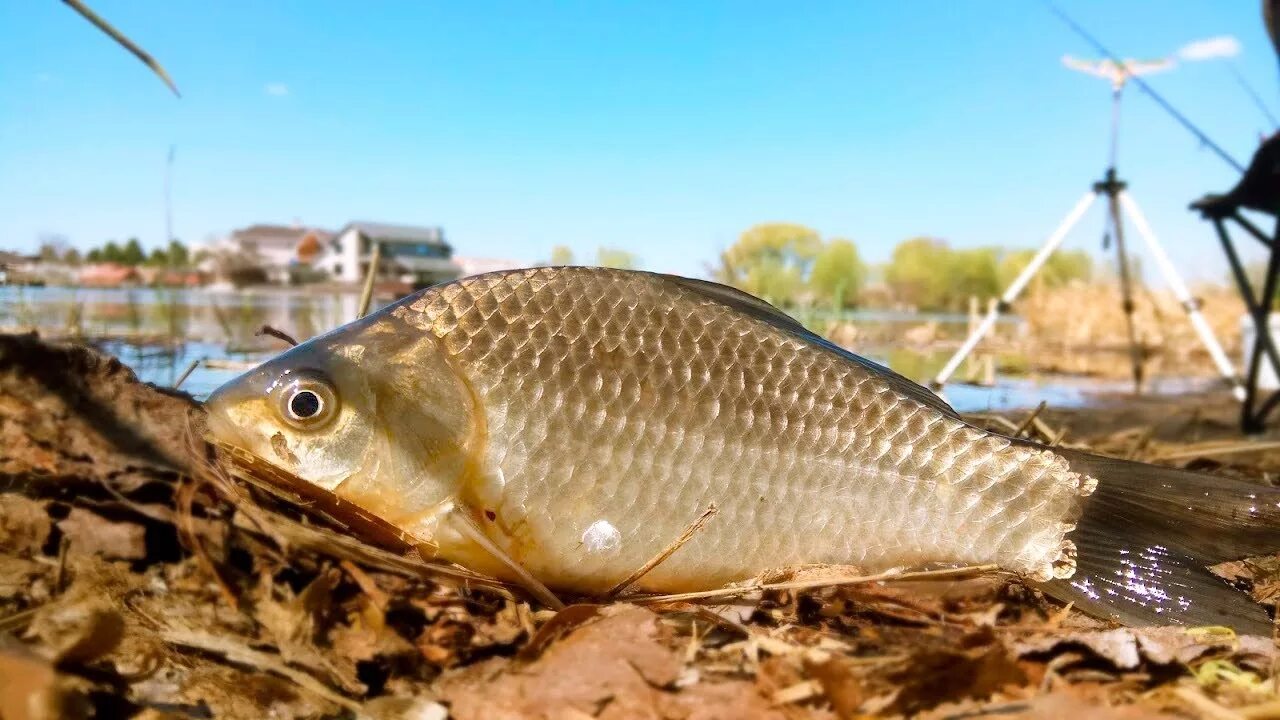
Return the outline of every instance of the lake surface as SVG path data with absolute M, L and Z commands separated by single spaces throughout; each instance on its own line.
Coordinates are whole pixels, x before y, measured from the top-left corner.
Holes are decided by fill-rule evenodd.
M 171 387 L 193 362 L 207 360 L 230 362 L 239 366 L 259 362 L 287 348 L 280 340 L 254 334 L 266 324 L 304 340 L 354 319 L 358 305 L 356 293 L 321 293 L 275 289 L 234 291 L 135 288 L 131 289 L 35 288 L 0 286 L 0 327 L 6 332 L 36 330 L 47 336 L 78 336 L 90 339 L 133 369 L 143 381 Z M 942 336 L 962 337 L 969 322 L 964 314 L 915 314 L 892 311 L 850 311 L 834 316 L 830 313 L 800 313 L 799 318 L 820 331 L 836 322 L 854 324 L 869 342 L 858 344 L 860 352 L 917 380 L 931 377 L 946 359 L 945 351 L 911 351 L 892 341 L 907 329 L 931 322 Z M 1001 376 L 993 387 L 953 384 L 945 389 L 945 398 L 960 412 L 996 411 L 1032 407 L 1044 400 L 1054 407 L 1075 407 L 1088 404 L 1096 393 L 1126 392 L 1128 383 L 1055 377 L 1031 378 Z M 182 389 L 201 399 L 242 370 L 199 366 L 183 381 Z M 1151 392 L 1185 392 L 1199 386 L 1179 379 L 1154 379 Z M 1004 318 L 1003 323 L 1017 323 L 1017 318 Z

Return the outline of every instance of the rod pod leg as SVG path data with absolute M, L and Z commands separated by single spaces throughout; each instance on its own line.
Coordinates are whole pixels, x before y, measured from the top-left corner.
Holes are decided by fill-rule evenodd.
M 1155 259 L 1160 273 L 1184 309 L 1193 328 L 1236 398 L 1243 402 L 1246 395 L 1244 385 L 1213 331 L 1201 313 L 1198 300 L 1194 298 L 1152 231 L 1138 205 L 1126 191 L 1120 191 L 1119 196 L 1120 203 Z
M 1028 264 L 1006 289 L 997 303 L 991 307 L 984 318 L 973 330 L 931 382 L 931 386 L 935 391 L 941 389 L 978 344 L 993 328 L 999 316 L 1021 293 L 1032 278 L 1062 243 L 1070 231 L 1098 197 L 1098 193 L 1092 190 L 1085 193 L 1049 237 L 1041 248 Z

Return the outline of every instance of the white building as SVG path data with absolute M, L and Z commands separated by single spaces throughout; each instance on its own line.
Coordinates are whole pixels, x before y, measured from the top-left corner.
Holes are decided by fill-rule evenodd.
M 462 275 L 463 269 L 452 259 L 453 249 L 444 239 L 442 230 L 438 227 L 421 227 L 357 221 L 349 223 L 335 234 L 329 244 L 329 252 L 319 263 L 336 280 L 349 283 L 363 282 L 375 244 L 381 247 L 381 251 L 378 273 L 380 279 L 392 279 L 417 287 L 423 287 L 454 279 Z
M 229 255 L 233 265 L 243 271 L 258 268 L 268 281 L 281 284 L 315 278 L 303 277 L 312 274 L 311 270 L 322 257 L 332 236 L 328 231 L 299 225 L 288 226 L 264 224 L 255 224 L 232 232 L 226 239 L 218 241 L 208 248 L 214 256 Z M 219 263 L 215 260 L 209 260 L 214 266 Z

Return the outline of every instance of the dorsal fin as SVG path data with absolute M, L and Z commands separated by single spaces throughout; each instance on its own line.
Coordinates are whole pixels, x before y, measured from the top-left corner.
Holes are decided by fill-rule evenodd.
M 660 275 L 665 279 L 685 289 L 762 321 L 863 367 L 881 377 L 895 392 L 928 406 L 952 417 L 958 417 L 956 411 L 932 391 L 880 364 L 862 357 L 836 345 L 807 329 L 798 321 L 764 300 L 735 288 L 714 282 L 671 275 Z

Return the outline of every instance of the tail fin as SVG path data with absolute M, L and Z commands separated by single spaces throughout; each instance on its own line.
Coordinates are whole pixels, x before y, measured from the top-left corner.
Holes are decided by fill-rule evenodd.
M 1060 600 L 1073 602 L 1084 611 L 1131 625 L 1227 625 L 1242 633 L 1272 635 L 1272 624 L 1263 608 L 1225 581 L 1209 572 L 1206 567 L 1219 562 L 1280 551 L 1280 490 L 1251 483 L 1181 470 L 1060 450 L 1075 471 L 1097 478 L 1097 490 L 1087 499 L 1076 530 L 1067 536 L 1077 544 L 1077 570 L 1072 578 L 1043 584 L 1044 591 Z

